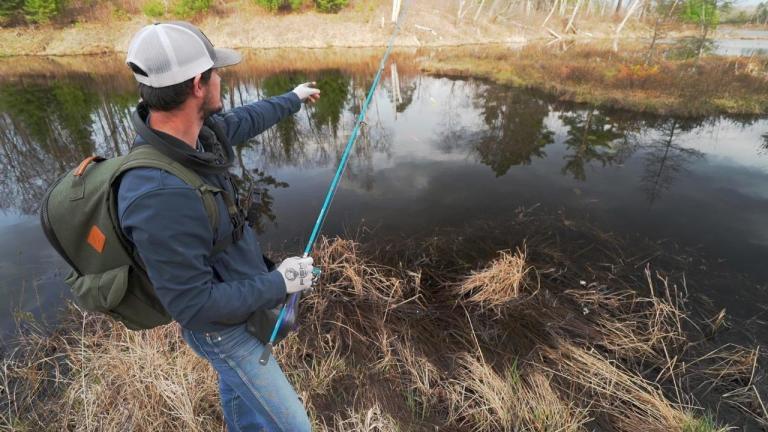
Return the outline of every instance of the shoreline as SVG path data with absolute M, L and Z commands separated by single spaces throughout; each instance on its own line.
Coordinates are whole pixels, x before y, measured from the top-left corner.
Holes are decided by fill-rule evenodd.
M 617 52 L 594 43 L 571 47 L 565 52 L 553 54 L 528 46 L 516 51 L 458 50 L 450 55 L 440 53 L 422 62 L 421 69 L 424 73 L 435 76 L 484 78 L 497 83 L 539 90 L 563 101 L 635 112 L 695 118 L 704 116 L 729 115 L 764 116 L 768 111 L 766 103 L 767 62 L 765 58 L 707 56 L 699 58 L 669 59 L 666 51 L 674 53 L 673 49 L 658 47 L 651 57 L 645 49 L 627 49 Z
M 611 35 L 607 34 L 586 36 L 572 35 L 558 40 L 546 35 L 536 35 L 510 39 L 490 39 L 465 42 L 450 41 L 446 42 L 432 41 L 422 42 L 417 38 L 411 37 L 409 41 L 398 42 L 399 36 L 393 45 L 395 49 L 424 49 L 490 47 L 519 47 L 549 42 L 605 43 L 614 39 Z M 77 51 L 46 50 L 31 52 L 20 50 L 13 52 L 0 50 L 0 59 L 9 58 L 38 57 L 43 58 L 115 55 L 128 53 L 126 47 L 100 48 L 97 44 Z M 364 44 L 317 44 L 295 45 L 291 44 L 261 45 L 217 44 L 218 47 L 240 50 L 313 50 L 342 49 L 363 49 L 386 48 L 386 41 L 378 43 Z M 649 37 L 635 34 L 620 37 L 621 43 L 629 43 L 646 41 Z M 10 29 L 0 28 L 0 47 L 6 41 Z M 730 37 L 723 37 L 728 40 L 764 40 L 764 38 Z M 683 32 L 674 36 L 674 38 L 688 37 L 688 33 Z
M 768 111 L 767 99 L 768 61 L 762 58 L 708 56 L 698 59 L 670 59 L 665 57 L 672 48 L 660 46 L 651 59 L 642 44 L 635 40 L 624 40 L 625 47 L 617 53 L 612 50 L 607 39 L 592 39 L 585 43 L 572 43 L 566 51 L 555 52 L 541 43 L 520 44 L 512 48 L 503 44 L 466 44 L 462 46 L 420 47 L 396 46 L 392 58 L 403 70 L 435 76 L 485 79 L 501 84 L 540 90 L 558 100 L 643 113 L 689 117 L 720 115 L 764 116 Z M 327 48 L 262 48 L 242 49 L 244 62 L 231 70 L 270 74 L 285 72 L 307 67 L 311 70 L 335 68 L 372 71 L 378 63 L 381 47 Z M 125 71 L 119 52 L 91 53 L 85 61 L 82 55 L 32 56 L 0 58 L 0 84 L 27 78 L 35 79 L 72 74 L 85 74 L 103 79 L 133 80 Z M 711 85 L 719 79 L 725 79 L 721 85 Z
M 381 7 L 367 12 L 345 11 L 332 15 L 309 12 L 284 15 L 267 14 L 255 7 L 228 15 L 210 15 L 192 20 L 217 46 L 236 49 L 273 49 L 376 48 L 386 46 L 393 28 L 388 18 L 388 9 Z M 587 20 L 580 23 L 591 30 L 567 35 L 553 22 L 546 28 L 535 24 L 544 19 L 535 15 L 526 18 L 533 25 L 527 25 L 512 21 L 464 21 L 457 23 L 454 14 L 425 5 L 418 7 L 414 5 L 408 12 L 394 46 L 400 48 L 456 48 L 487 45 L 519 46 L 557 40 L 598 43 L 613 39 L 616 23 L 611 20 Z M 0 57 L 100 55 L 126 53 L 131 36 L 142 27 L 157 20 L 139 14 L 107 22 L 96 20 L 59 25 L 0 27 Z M 633 22 L 628 25 L 619 38 L 622 43 L 645 40 L 651 37 L 650 28 L 642 23 Z M 761 39 L 753 35 L 737 36 L 740 31 L 755 31 L 749 28 L 723 26 L 714 35 L 728 39 Z M 667 38 L 676 39 L 696 35 L 696 29 L 683 27 L 666 33 Z M 553 34 L 559 35 L 561 39 L 554 38 Z

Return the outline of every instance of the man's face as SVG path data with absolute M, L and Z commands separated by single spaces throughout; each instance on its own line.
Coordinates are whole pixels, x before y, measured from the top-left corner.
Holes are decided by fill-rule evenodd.
M 203 117 L 204 119 L 211 115 L 223 111 L 223 104 L 221 96 L 221 79 L 217 71 L 214 69 L 208 82 L 204 87 L 206 92 L 205 95 L 202 108 Z

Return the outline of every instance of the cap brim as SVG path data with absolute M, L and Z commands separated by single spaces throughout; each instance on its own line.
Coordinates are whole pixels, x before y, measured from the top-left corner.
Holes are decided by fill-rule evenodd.
M 225 48 L 213 48 L 216 56 L 213 67 L 220 68 L 237 64 L 241 62 L 242 58 L 241 54 L 234 50 Z

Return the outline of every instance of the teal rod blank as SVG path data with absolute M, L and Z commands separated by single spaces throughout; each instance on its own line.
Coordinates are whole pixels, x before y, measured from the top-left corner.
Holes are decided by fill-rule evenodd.
M 358 136 L 369 106 L 380 80 L 388 58 L 392 50 L 395 39 L 400 29 L 401 20 L 405 13 L 409 2 L 407 2 L 397 20 L 395 28 L 379 65 L 376 75 L 368 93 L 347 144 L 320 211 L 304 251 L 303 257 L 308 256 L 312 250 L 328 212 L 349 158 L 353 146 Z M 266 365 L 271 353 L 272 347 L 277 336 L 287 311 L 292 311 L 299 298 L 300 293 L 293 293 L 282 307 L 269 341 L 260 360 L 261 365 Z

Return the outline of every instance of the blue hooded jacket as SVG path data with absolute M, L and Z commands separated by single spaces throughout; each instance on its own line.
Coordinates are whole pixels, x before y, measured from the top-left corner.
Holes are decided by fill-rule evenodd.
M 136 168 L 125 173 L 119 183 L 117 202 L 118 218 L 123 232 L 138 252 L 159 299 L 171 316 L 185 328 L 196 331 L 216 331 L 246 320 L 251 313 L 260 308 L 275 308 L 286 298 L 286 287 L 281 274 L 267 269 L 259 242 L 253 230 L 246 224 L 243 237 L 219 254 L 212 256 L 211 251 L 216 240 L 232 234 L 233 228 L 223 198 L 219 195 L 215 196 L 219 207 L 219 238 L 215 239 L 201 199 L 196 190 L 168 172 L 153 168 Z M 296 94 L 290 92 L 283 95 L 252 103 L 212 117 L 226 133 L 230 145 L 235 146 L 263 132 L 286 117 L 299 111 L 301 102 Z M 231 184 L 224 175 L 201 174 L 202 178 L 212 185 L 226 190 L 233 196 Z M 137 137 L 134 146 L 143 144 L 141 137 Z

